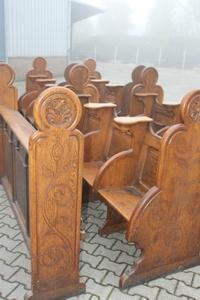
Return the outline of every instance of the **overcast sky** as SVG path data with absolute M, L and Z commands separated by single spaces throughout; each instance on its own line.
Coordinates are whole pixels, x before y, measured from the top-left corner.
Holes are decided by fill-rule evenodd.
M 148 15 L 149 15 L 153 7 L 156 0 L 129 0 L 130 4 L 130 9 L 133 10 L 134 14 L 134 22 L 136 31 L 141 32 L 143 31 L 145 27 L 146 21 L 148 19 Z M 97 6 L 101 8 L 104 8 L 104 4 L 105 2 L 110 0 L 83 0 L 81 1 L 90 4 L 94 6 Z M 94 18 L 94 23 L 96 19 L 97 21 L 98 23 L 98 18 Z M 117 0 L 116 1 L 116 6 L 117 4 Z

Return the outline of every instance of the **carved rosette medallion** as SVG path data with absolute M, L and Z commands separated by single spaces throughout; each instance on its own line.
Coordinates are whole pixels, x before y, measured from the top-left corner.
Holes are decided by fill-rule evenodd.
M 60 96 L 56 95 L 55 99 L 54 96 L 50 97 L 46 103 L 45 104 L 46 108 L 45 109 L 45 115 L 47 122 L 51 125 L 55 127 L 61 127 L 64 125 L 68 127 L 69 126 L 73 123 L 76 117 L 76 113 L 75 107 L 73 102 L 69 101 L 70 100 L 65 97 L 64 99 L 61 94 Z
M 198 122 L 199 124 L 200 120 L 200 99 L 199 97 L 195 99 L 194 99 L 190 105 L 189 110 L 189 115 L 191 119 L 195 122 Z

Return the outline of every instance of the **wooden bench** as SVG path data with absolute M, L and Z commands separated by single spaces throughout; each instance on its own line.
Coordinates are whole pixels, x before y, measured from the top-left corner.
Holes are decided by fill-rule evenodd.
M 41 79 L 51 79 L 53 78 L 53 74 L 48 70 L 46 70 L 47 65 L 47 61 L 42 57 L 36 57 L 33 61 L 33 69 L 29 71 L 26 75 L 26 93 L 38 89 L 38 85 L 36 81 L 36 80 Z
M 5 80 L 0 80 L 0 178 L 20 225 L 31 254 L 32 276 L 32 294 L 25 297 L 25 299 L 57 299 L 63 297 L 69 297 L 85 292 L 85 286 L 79 278 L 80 231 L 81 209 L 82 175 L 83 151 L 83 136 L 76 128 L 81 116 L 81 105 L 77 96 L 71 91 L 62 87 L 50 88 L 42 92 L 37 99 L 34 106 L 34 120 L 36 129 L 28 123 L 26 119 L 17 111 L 16 89 L 13 87 L 14 73 L 9 66 L 0 64 L 0 78 Z
M 199 174 L 200 150 L 200 90 L 196 90 L 187 94 L 181 102 L 180 115 L 181 123 L 172 126 L 164 133 L 163 137 L 156 135 L 150 128 L 146 127 L 146 133 L 141 137 L 140 133 L 142 129 L 138 126 L 134 132 L 135 141 L 131 152 L 126 151 L 110 158 L 104 165 L 95 180 L 94 187 L 108 207 L 106 225 L 101 229 L 100 234 L 107 234 L 126 227 L 126 237 L 128 241 L 133 243 L 142 250 L 142 254 L 134 263 L 131 270 L 121 275 L 120 288 L 127 288 L 166 274 L 192 266 L 200 263 L 199 251 L 200 247 L 199 235 L 200 231 L 200 224 L 199 213 L 200 209 Z

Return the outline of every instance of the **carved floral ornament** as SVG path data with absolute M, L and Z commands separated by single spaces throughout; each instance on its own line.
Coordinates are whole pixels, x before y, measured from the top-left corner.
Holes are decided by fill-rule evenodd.
M 195 98 L 192 102 L 189 107 L 189 117 L 193 120 L 191 121 L 198 122 L 199 124 L 200 120 L 200 96 L 199 96 Z
M 82 110 L 81 108 L 81 104 L 76 94 L 68 89 L 63 87 L 54 87 L 46 90 L 41 93 L 37 100 L 35 104 L 34 111 L 34 117 L 38 126 L 38 128 L 42 129 L 51 127 L 67 129 L 74 129 L 79 122 L 81 115 Z
M 53 126 L 57 127 L 61 127 L 65 124 L 65 127 L 69 127 L 74 121 L 76 116 L 76 111 L 73 102 L 69 101 L 70 100 L 62 97 L 63 96 L 58 97 L 58 95 L 56 98 L 54 97 L 49 98 L 47 103 L 45 105 L 45 116 L 48 123 Z

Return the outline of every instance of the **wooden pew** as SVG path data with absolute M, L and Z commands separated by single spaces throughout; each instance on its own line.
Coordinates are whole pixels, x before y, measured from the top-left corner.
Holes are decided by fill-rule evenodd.
M 6 191 L 14 211 L 17 217 L 29 249 L 31 253 L 32 277 L 32 294 L 25 296 L 26 300 L 56 299 L 69 297 L 85 292 L 85 285 L 79 279 L 80 230 L 81 210 L 82 178 L 83 146 L 83 136 L 76 128 L 81 116 L 81 105 L 77 96 L 71 91 L 62 87 L 50 88 L 40 94 L 34 106 L 34 118 L 37 130 L 17 111 L 17 102 L 16 93 L 9 93 L 16 90 L 13 86 L 14 73 L 9 66 L 0 64 L 0 73 L 5 80 L 0 82 L 0 159 L 1 181 Z
M 33 61 L 33 69 L 29 71 L 26 75 L 26 93 L 31 91 L 40 89 L 40 86 L 41 82 L 38 84 L 37 80 L 45 80 L 45 83 L 49 82 L 51 83 L 55 81 L 53 78 L 53 74 L 48 70 L 46 70 L 47 65 L 47 61 L 42 57 L 36 57 Z
M 127 288 L 166 274 L 192 266 L 200 263 L 199 251 L 200 245 L 199 235 L 200 231 L 200 224 L 199 213 L 200 209 L 199 176 L 200 148 L 200 90 L 196 90 L 189 93 L 182 99 L 180 111 L 180 123 L 172 126 L 164 133 L 163 137 L 158 136 L 150 129 L 138 127 L 134 130 L 135 141 L 132 150 L 123 152 L 109 159 L 104 165 L 95 182 L 95 187 L 101 198 L 108 205 L 107 220 L 105 225 L 101 230 L 101 234 L 107 234 L 125 227 L 127 240 L 134 243 L 138 248 L 142 249 L 142 253 L 130 270 L 122 275 L 120 279 L 120 288 Z M 120 118 L 116 121 L 121 122 Z
M 83 64 L 87 66 L 89 70 L 90 74 L 90 79 L 101 79 L 102 77 L 100 72 L 96 70 L 96 63 L 95 59 L 91 58 L 87 58 L 84 62 Z
M 154 130 L 156 131 L 162 129 L 163 127 L 172 125 L 178 123 L 180 120 L 180 104 L 168 104 L 164 103 L 164 92 L 162 87 L 157 84 L 158 78 L 158 72 L 155 68 L 151 67 L 146 67 L 148 68 L 143 69 L 141 76 L 141 83 L 134 86 L 131 91 L 131 94 L 129 103 L 128 114 L 132 116 L 136 115 L 143 114 L 150 116 L 154 119 Z
M 117 111 L 118 115 L 124 115 L 128 114 L 128 110 L 129 102 L 131 94 L 131 89 L 136 85 L 140 83 L 142 83 L 141 74 L 145 66 L 141 65 L 139 65 L 133 69 L 131 77 L 132 77 L 132 81 L 125 85 L 120 85 L 118 84 L 114 85 L 105 80 L 100 80 L 96 79 L 91 81 L 97 88 L 99 92 L 100 96 L 100 102 L 111 102 L 116 104 L 117 106 Z

